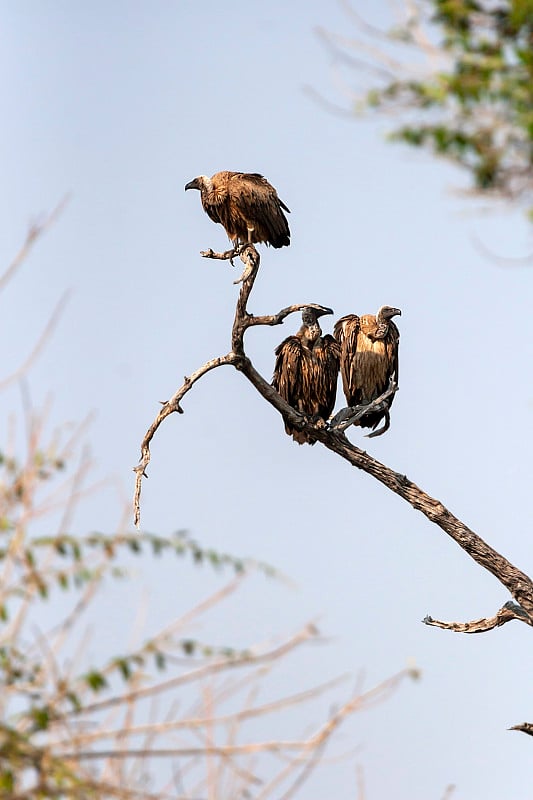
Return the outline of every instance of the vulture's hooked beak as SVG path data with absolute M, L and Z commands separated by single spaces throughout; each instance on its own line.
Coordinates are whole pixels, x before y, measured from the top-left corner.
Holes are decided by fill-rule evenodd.
M 317 304 L 310 304 L 307 308 L 311 309 L 314 313 L 317 318 L 323 315 L 330 315 L 334 314 L 333 309 Z
M 185 190 L 192 189 L 200 189 L 200 188 L 197 177 L 185 185 Z

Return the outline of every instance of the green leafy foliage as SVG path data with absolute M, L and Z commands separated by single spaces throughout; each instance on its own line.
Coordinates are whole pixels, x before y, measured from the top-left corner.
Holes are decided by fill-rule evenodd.
M 533 191 L 533 0 L 502 0 L 498 3 L 469 0 L 428 0 L 419 5 L 427 13 L 409 21 L 401 38 L 393 31 L 389 37 L 423 49 L 429 41 L 433 54 L 439 50 L 444 69 L 429 69 L 423 78 L 394 79 L 381 88 L 372 88 L 366 98 L 368 108 L 398 110 L 408 121 L 393 132 L 392 139 L 417 147 L 423 147 L 458 164 L 470 173 L 473 186 L 478 192 L 495 194 L 531 204 Z M 413 24 L 427 27 L 424 38 L 413 36 Z

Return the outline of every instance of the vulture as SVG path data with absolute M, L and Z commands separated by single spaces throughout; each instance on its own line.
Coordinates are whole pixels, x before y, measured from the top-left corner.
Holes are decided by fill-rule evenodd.
M 264 242 L 276 248 L 290 245 L 290 232 L 287 220 L 283 211 L 290 212 L 286 205 L 281 201 L 274 187 L 261 174 L 221 171 L 209 178 L 203 174 L 186 184 L 185 189 L 199 189 L 203 208 L 213 222 L 222 224 L 235 249 L 244 244 Z
M 388 387 L 391 377 L 398 384 L 398 353 L 400 333 L 392 320 L 394 316 L 401 315 L 400 309 L 384 305 L 380 308 L 376 315 L 365 315 L 360 317 L 352 314 L 340 318 L 334 328 L 334 335 L 341 347 L 340 367 L 344 392 L 348 406 L 366 405 L 384 393 Z M 374 429 L 370 437 L 378 436 L 388 430 L 390 423 L 389 410 L 394 398 L 394 393 L 385 401 L 386 409 L 372 411 L 360 418 L 357 425 Z M 382 428 L 375 430 L 384 417 L 385 421 Z
M 272 385 L 285 400 L 295 409 L 315 421 L 328 419 L 332 413 L 335 403 L 340 360 L 340 347 L 336 340 L 330 335 L 323 336 L 318 320 L 319 315 L 334 313 L 331 309 L 306 307 L 302 313 L 302 325 L 296 334 L 285 339 L 275 350 L 276 361 Z M 312 436 L 297 429 L 285 421 L 285 430 L 296 442 L 314 444 L 316 439 Z

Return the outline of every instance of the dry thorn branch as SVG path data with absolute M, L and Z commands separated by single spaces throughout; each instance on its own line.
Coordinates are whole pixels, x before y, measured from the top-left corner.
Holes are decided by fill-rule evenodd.
M 347 701 L 307 739 L 291 739 L 253 742 L 235 745 L 219 745 L 152 749 L 148 752 L 135 748 L 120 750 L 89 750 L 76 753 L 64 752 L 59 757 L 66 760 L 79 761 L 108 759 L 126 759 L 146 755 L 159 757 L 178 756 L 186 757 L 207 756 L 227 757 L 265 752 L 285 754 L 295 752 L 300 763 L 305 767 L 309 762 L 309 756 L 315 758 L 317 753 L 331 739 L 332 735 L 345 720 L 354 713 L 386 699 L 397 687 L 401 681 L 408 677 L 414 679 L 418 678 L 418 673 L 409 668 L 401 671 L 364 693 L 355 695 Z M 207 725 L 212 720 L 207 719 Z
M 97 701 L 85 707 L 87 714 L 99 711 L 129 702 L 163 693 L 172 688 L 193 682 L 231 668 L 239 668 L 252 664 L 269 663 L 279 659 L 305 642 L 317 638 L 317 631 L 313 625 L 307 625 L 287 641 L 280 645 L 259 653 L 254 653 L 239 655 L 233 659 L 221 658 L 199 666 L 177 676 L 161 682 L 154 686 L 150 686 L 114 696 L 101 701 Z
M 182 399 L 197 381 L 205 374 L 216 367 L 233 364 L 235 359 L 233 353 L 225 355 L 209 361 L 189 376 L 185 376 L 184 383 L 175 393 L 170 400 L 164 402 L 159 413 L 145 435 L 141 445 L 141 457 L 139 465 L 134 468 L 136 475 L 134 501 L 134 524 L 138 529 L 140 524 L 140 500 L 143 477 L 147 477 L 146 469 L 150 461 L 150 442 L 163 421 L 173 412 L 184 413 L 180 405 Z
M 251 705 L 241 710 L 221 715 L 186 717 L 179 719 L 173 719 L 163 722 L 144 723 L 129 727 L 126 733 L 128 737 L 135 737 L 144 734 L 155 733 L 159 734 L 171 731 L 201 729 L 206 727 L 243 721 L 274 713 L 290 706 L 304 704 L 309 700 L 317 697 L 347 680 L 348 676 L 344 675 L 325 682 L 307 690 L 259 705 Z M 121 733 L 124 733 L 122 728 L 118 729 L 108 729 L 99 726 L 98 730 L 73 734 L 67 739 L 62 739 L 57 742 L 58 746 L 76 745 L 77 746 L 114 738 Z

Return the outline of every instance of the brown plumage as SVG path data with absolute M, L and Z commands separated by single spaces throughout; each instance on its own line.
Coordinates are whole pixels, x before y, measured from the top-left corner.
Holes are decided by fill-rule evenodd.
M 274 188 L 261 174 L 221 171 L 209 178 L 203 174 L 186 184 L 185 189 L 196 189 L 200 190 L 203 209 L 214 222 L 222 224 L 236 249 L 240 244 L 265 242 L 277 249 L 290 244 L 290 230 L 283 210 L 290 213 L 286 205 L 280 200 Z
M 333 332 L 341 347 L 341 372 L 344 392 L 348 406 L 364 405 L 374 400 L 387 390 L 391 376 L 397 384 L 399 375 L 398 352 L 400 335 L 397 327 L 392 321 L 392 316 L 401 315 L 401 310 L 383 305 L 375 315 L 347 315 L 338 320 Z M 371 412 L 360 419 L 356 424 L 374 429 L 370 436 L 380 435 L 386 431 L 390 424 L 389 410 L 394 398 L 394 393 L 386 401 L 386 409 Z M 375 430 L 377 426 L 384 417 L 385 421 L 383 428 Z
M 297 334 L 286 338 L 275 351 L 277 357 L 272 384 L 282 397 L 295 409 L 315 421 L 321 419 L 325 421 L 330 417 L 335 404 L 340 358 L 340 347 L 336 340 L 330 335 L 323 336 L 318 320 L 319 315 L 334 313 L 329 309 L 315 309 L 308 307 L 302 312 L 302 325 Z M 286 422 L 284 430 L 300 444 L 307 442 L 314 445 L 316 438 L 298 430 Z

